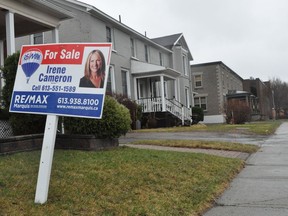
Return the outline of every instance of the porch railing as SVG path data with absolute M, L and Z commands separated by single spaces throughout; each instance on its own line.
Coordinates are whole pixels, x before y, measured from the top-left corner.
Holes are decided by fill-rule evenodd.
M 169 99 L 165 98 L 165 111 L 169 112 L 180 119 L 182 121 L 182 125 L 184 125 L 184 121 L 192 121 L 191 118 L 192 112 L 191 114 L 191 109 L 185 106 L 178 101 L 174 99 Z M 137 103 L 142 106 L 142 112 L 144 113 L 157 112 L 163 112 L 162 105 L 163 107 L 161 97 L 156 97 L 152 98 L 145 98 L 137 100 Z

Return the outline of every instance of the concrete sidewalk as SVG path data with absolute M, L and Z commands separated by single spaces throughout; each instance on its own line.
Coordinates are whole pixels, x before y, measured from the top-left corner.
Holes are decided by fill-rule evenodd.
M 262 145 L 261 149 L 247 160 L 247 165 L 241 172 L 232 182 L 229 189 L 225 191 L 223 195 L 216 201 L 215 206 L 204 214 L 206 216 L 288 216 L 288 123 L 283 123 L 277 130 L 275 134 L 267 139 Z

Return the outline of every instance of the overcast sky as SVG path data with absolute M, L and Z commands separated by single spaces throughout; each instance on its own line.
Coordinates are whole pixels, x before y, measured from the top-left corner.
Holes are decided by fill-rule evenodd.
M 124 24 L 143 34 L 146 32 L 149 38 L 154 38 L 179 33 L 183 33 L 188 45 L 194 59 L 191 64 L 203 63 L 217 61 L 221 61 L 234 71 L 244 79 L 249 79 L 250 77 L 259 78 L 264 81 L 274 78 L 279 78 L 283 81 L 288 82 L 288 0 L 177 0 L 125 0 L 121 1 L 117 0 L 80 0 L 94 6 L 117 20 L 121 14 L 121 19 Z

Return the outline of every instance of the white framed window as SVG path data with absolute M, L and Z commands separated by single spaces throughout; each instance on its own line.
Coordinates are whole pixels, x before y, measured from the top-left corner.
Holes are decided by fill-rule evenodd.
M 109 72 L 107 80 L 106 93 L 111 94 L 116 92 L 115 81 L 114 67 L 115 66 L 111 65 L 109 67 Z
M 149 47 L 146 45 L 144 45 L 145 53 L 145 61 L 148 62 L 149 62 Z
M 130 38 L 131 53 L 131 56 L 135 58 L 136 58 L 136 53 L 135 40 L 132 38 Z
M 204 110 L 202 111 L 207 111 L 207 97 L 205 96 L 195 96 L 194 99 L 194 106 L 196 107 L 200 107 Z
M 187 60 L 187 56 L 186 55 L 182 55 L 182 62 L 184 75 L 188 76 Z
M 108 26 L 106 26 L 106 42 L 112 43 L 112 47 L 115 51 L 115 43 L 114 38 L 113 29 Z
M 122 87 L 122 94 L 130 98 L 131 96 L 131 91 L 130 82 L 129 71 L 124 69 L 121 69 L 121 73 Z
M 195 74 L 194 77 L 194 88 L 202 88 L 203 87 L 202 78 L 202 74 Z
M 163 57 L 161 52 L 159 52 L 159 60 L 160 66 L 163 66 Z

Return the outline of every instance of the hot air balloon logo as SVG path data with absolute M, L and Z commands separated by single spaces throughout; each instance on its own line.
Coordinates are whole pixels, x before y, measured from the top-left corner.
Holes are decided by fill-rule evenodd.
M 28 83 L 30 78 L 35 72 L 38 69 L 42 62 L 43 56 L 41 51 L 37 49 L 30 49 L 24 53 L 21 59 L 21 66 L 25 74 L 26 78 L 26 82 Z

